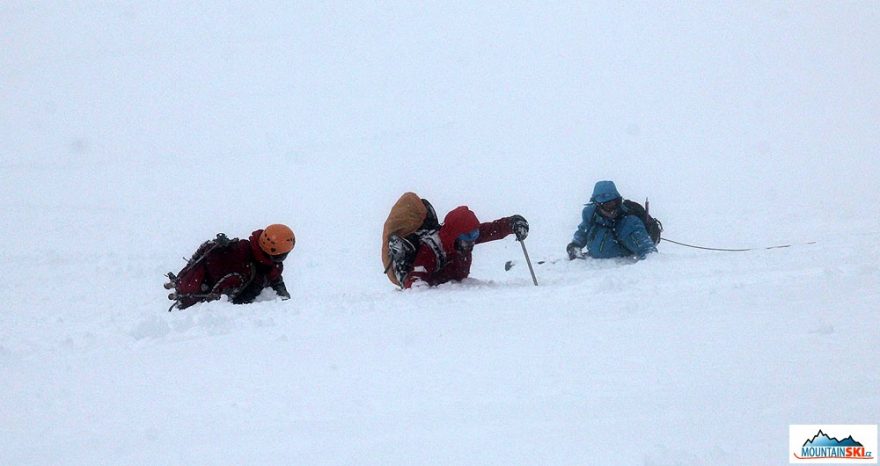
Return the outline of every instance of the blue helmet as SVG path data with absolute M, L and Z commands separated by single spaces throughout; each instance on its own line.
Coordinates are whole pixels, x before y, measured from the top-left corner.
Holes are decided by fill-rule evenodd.
M 613 181 L 603 180 L 596 183 L 594 187 L 593 193 L 590 199 L 591 202 L 602 203 L 623 197 L 619 193 Z

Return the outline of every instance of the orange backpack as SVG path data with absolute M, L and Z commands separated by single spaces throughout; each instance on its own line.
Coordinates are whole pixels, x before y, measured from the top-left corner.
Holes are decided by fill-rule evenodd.
M 403 194 L 393 206 L 384 224 L 382 239 L 382 261 L 385 272 L 391 282 L 396 285 L 402 286 L 395 274 L 392 265 L 389 248 L 389 238 L 393 235 L 409 240 L 417 250 L 419 243 L 419 236 L 414 233 L 420 230 L 432 230 L 439 227 L 436 214 L 428 201 L 420 198 L 416 193 L 408 192 Z

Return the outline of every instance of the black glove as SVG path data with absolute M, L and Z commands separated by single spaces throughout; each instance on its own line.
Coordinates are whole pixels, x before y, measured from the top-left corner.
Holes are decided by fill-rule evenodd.
M 516 240 L 520 241 L 524 240 L 528 236 L 529 230 L 529 225 L 526 219 L 520 215 L 514 215 L 509 217 L 510 225 L 513 232 L 516 236 Z
M 279 281 L 271 285 L 273 289 L 279 297 L 283 300 L 290 299 L 290 295 L 283 280 L 279 280 Z
M 572 242 L 567 245 L 566 250 L 568 254 L 569 259 L 572 260 L 583 256 L 582 251 L 581 252 L 582 247 L 578 246 L 576 243 Z

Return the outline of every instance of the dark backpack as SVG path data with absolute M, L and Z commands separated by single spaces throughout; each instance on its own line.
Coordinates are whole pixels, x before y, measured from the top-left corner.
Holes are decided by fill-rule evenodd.
M 636 216 L 642 220 L 651 239 L 656 246 L 660 241 L 663 228 L 662 223 L 657 219 L 652 217 L 648 212 L 647 208 L 636 202 L 629 200 L 623 200 L 623 206 L 625 213 Z M 649 206 L 647 198 L 645 205 Z
M 183 270 L 178 275 L 178 277 L 195 266 L 202 262 L 207 255 L 212 252 L 228 248 L 233 245 L 239 242 L 239 238 L 230 239 L 223 233 L 218 233 L 215 239 L 213 239 L 203 242 L 189 260 Z
M 169 272 L 166 275 L 170 281 L 163 286 L 167 289 L 174 289 L 175 291 L 168 298 L 176 301 L 185 300 L 191 297 L 197 299 L 188 301 L 186 305 L 178 306 L 180 310 L 195 303 L 199 299 L 206 297 L 209 291 L 203 283 L 200 292 L 193 295 L 182 294 L 178 288 L 178 284 L 181 280 L 185 281 L 195 268 L 201 265 L 208 254 L 217 251 L 228 248 L 240 241 L 238 238 L 229 239 L 224 233 L 218 233 L 215 239 L 204 241 L 187 261 L 186 265 L 176 274 Z M 173 309 L 177 303 L 171 305 Z

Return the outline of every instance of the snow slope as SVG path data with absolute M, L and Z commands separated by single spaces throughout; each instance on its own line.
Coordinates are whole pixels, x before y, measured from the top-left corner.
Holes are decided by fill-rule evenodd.
M 877 337 L 880 284 L 876 180 L 880 178 L 879 5 L 875 3 L 761 2 L 726 6 L 601 2 L 411 4 L 407 3 L 183 2 L 8 2 L 0 6 L 4 52 L 0 57 L 0 195 L 4 309 L 0 318 L 0 464 L 787 464 L 788 424 L 876 424 L 880 419 Z M 593 182 L 613 178 L 626 197 L 650 200 L 670 239 L 709 246 L 747 248 L 793 243 L 789 248 L 733 253 L 699 251 L 666 243 L 647 261 L 561 261 L 535 266 L 540 286 L 533 287 L 518 244 L 511 239 L 478 246 L 470 280 L 422 291 L 398 292 L 386 281 L 378 259 L 382 224 L 390 206 L 405 189 L 431 199 L 440 214 L 466 203 L 485 221 L 520 212 L 533 226 L 527 245 L 534 260 L 562 258 Z M 162 274 L 179 268 L 200 242 L 221 231 L 240 237 L 275 221 L 292 225 L 299 240 L 284 272 L 293 300 L 280 302 L 269 291 L 249 307 L 216 302 L 169 314 Z

